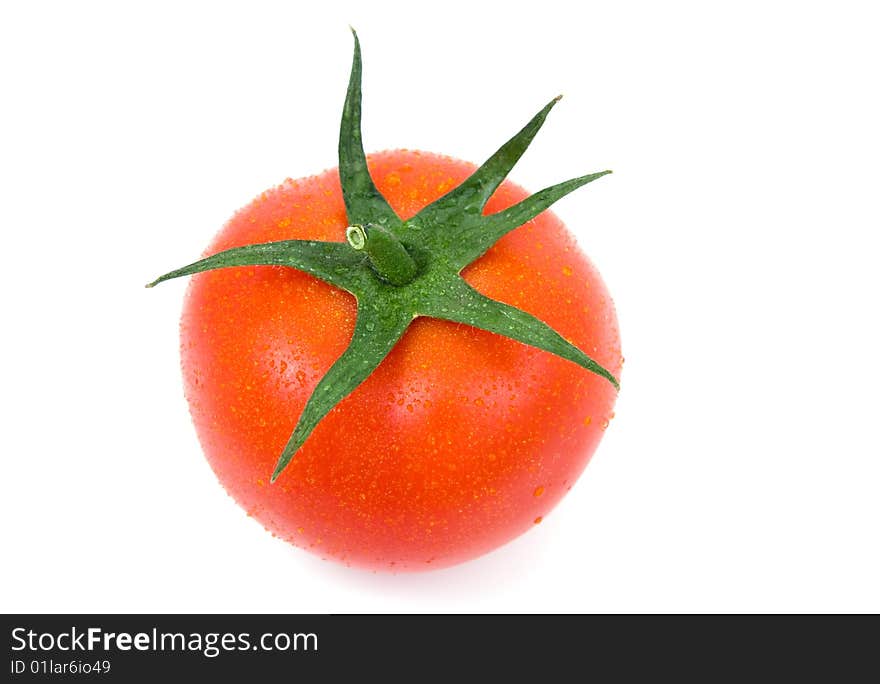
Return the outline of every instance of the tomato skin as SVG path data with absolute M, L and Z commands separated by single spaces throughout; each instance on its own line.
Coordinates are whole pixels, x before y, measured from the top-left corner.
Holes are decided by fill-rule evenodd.
M 353 296 L 295 270 L 277 267 L 240 267 L 202 273 L 191 279 L 181 320 L 181 352 L 185 391 L 197 433 L 211 467 L 231 496 L 272 533 L 321 556 L 368 569 L 415 571 L 452 565 L 486 553 L 536 525 L 563 496 L 586 466 L 611 418 L 616 391 L 608 381 L 552 354 L 467 326 L 426 318 L 417 319 L 373 375 L 323 419 L 276 483 L 269 484 L 270 475 L 312 390 L 350 341 L 357 307 Z M 614 306 L 599 275 L 561 223 L 549 210 L 503 238 L 462 274 L 480 292 L 538 316 L 618 377 L 622 361 Z M 266 191 L 234 216 L 215 238 L 206 255 L 240 245 L 287 239 L 344 240 L 347 223 L 336 169 Z M 476 168 L 472 164 L 432 154 L 398 150 L 371 155 L 368 162 L 376 185 L 400 216 L 406 219 L 462 181 Z M 528 196 L 525 191 L 506 181 L 489 202 L 486 213 L 496 212 Z

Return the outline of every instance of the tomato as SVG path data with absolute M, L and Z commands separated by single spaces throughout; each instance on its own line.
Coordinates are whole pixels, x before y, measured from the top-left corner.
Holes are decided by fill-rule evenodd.
M 355 297 L 298 270 L 274 266 L 241 266 L 193 275 L 184 306 L 181 328 L 182 365 L 186 396 L 203 450 L 219 480 L 233 498 L 273 534 L 323 557 L 364 568 L 415 571 L 452 565 L 486 553 L 540 523 L 576 481 L 590 459 L 611 418 L 617 391 L 607 380 L 551 353 L 464 324 L 418 317 L 376 370 L 319 423 L 276 482 L 269 483 L 273 468 L 315 386 L 351 341 L 356 312 Z M 545 211 L 501 239 L 461 274 L 479 292 L 533 314 L 617 376 L 623 363 L 614 306 L 598 273 L 555 214 Z M 344 242 L 348 223 L 336 169 L 266 191 L 234 216 L 210 245 L 209 255 L 236 246 L 292 239 Z M 376 186 L 400 218 L 408 218 L 471 175 L 474 165 L 435 154 L 398 150 L 371 155 L 367 161 Z M 506 180 L 491 197 L 484 213 L 494 213 L 526 198 L 528 193 Z

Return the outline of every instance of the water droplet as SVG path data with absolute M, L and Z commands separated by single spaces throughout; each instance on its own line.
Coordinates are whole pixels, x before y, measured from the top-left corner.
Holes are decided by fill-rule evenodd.
M 570 276 L 574 273 L 571 267 L 566 265 L 562 267 L 562 272 L 564 276 Z
M 592 418 L 591 416 L 587 416 L 583 419 L 583 423 L 585 426 L 589 426 L 592 422 Z
M 538 497 L 542 496 L 545 490 L 546 489 L 542 486 L 538 486 L 534 491 L 534 497 Z
M 534 521 L 534 524 L 539 524 L 542 522 L 543 518 L 542 516 L 538 516 Z

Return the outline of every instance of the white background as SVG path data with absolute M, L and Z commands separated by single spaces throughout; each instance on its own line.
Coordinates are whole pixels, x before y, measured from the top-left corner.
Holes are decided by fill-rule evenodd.
M 880 611 L 878 373 L 878 249 L 880 168 L 877 22 L 870 2 L 445 2 L 441 3 L 4 3 L 0 15 L 0 207 L 3 332 L 0 610 L 9 611 L 329 612 Z M 543 525 L 483 559 L 435 573 L 393 576 L 346 569 L 274 540 L 227 497 L 202 458 L 182 394 L 177 355 L 177 323 L 185 282 L 145 291 L 144 282 L 197 256 L 229 216 L 264 188 L 335 165 L 336 134 L 351 56 L 350 23 L 358 29 L 364 47 L 365 140 L 368 150 L 410 146 L 480 162 L 552 96 L 566 96 L 511 177 L 531 190 L 583 173 L 612 167 L 616 173 L 560 202 L 557 209 L 606 278 L 617 304 L 627 360 L 616 418 L 583 478 Z

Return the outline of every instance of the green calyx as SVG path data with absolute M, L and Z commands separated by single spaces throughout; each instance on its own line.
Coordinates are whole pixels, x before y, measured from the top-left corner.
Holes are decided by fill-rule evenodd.
M 375 186 L 369 172 L 361 138 L 361 56 L 358 38 L 354 33 L 354 59 L 341 123 L 339 146 L 339 173 L 349 225 L 345 242 L 291 240 L 245 246 L 226 250 L 161 276 L 146 286 L 151 287 L 166 280 L 225 267 L 262 265 L 285 266 L 301 270 L 353 294 L 357 300 L 357 317 L 352 341 L 312 392 L 270 479 L 274 482 L 327 413 L 366 379 L 384 359 L 416 317 L 425 316 L 458 322 L 502 335 L 562 357 L 606 379 L 619 389 L 616 377 L 544 323 L 521 310 L 479 294 L 459 275 L 463 268 L 481 256 L 501 237 L 533 218 L 566 194 L 611 172 L 605 171 L 576 178 L 547 188 L 498 213 L 483 216 L 484 206 L 532 141 L 558 97 L 551 101 L 516 134 L 461 184 L 406 221 L 400 219 Z

